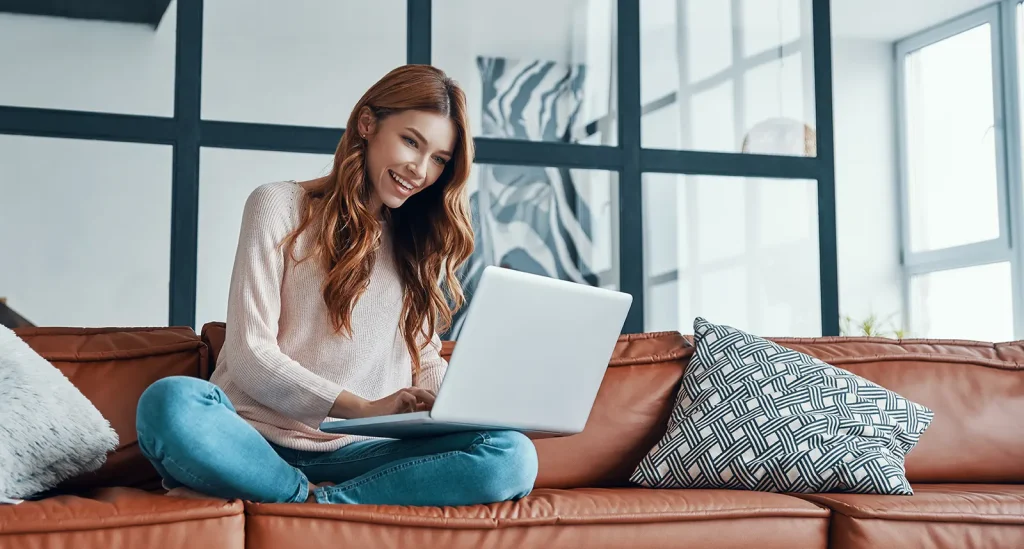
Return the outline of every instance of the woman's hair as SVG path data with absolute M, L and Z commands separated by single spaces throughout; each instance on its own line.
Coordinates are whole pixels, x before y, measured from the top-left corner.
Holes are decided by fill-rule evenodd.
M 457 136 L 452 155 L 436 182 L 411 197 L 398 209 L 383 209 L 393 244 L 396 265 L 404 287 L 403 311 L 400 326 L 416 373 L 420 366 L 420 350 L 429 343 L 434 331 L 443 332 L 450 327 L 453 313 L 466 301 L 456 271 L 473 253 L 474 239 L 465 189 L 473 157 L 473 143 L 470 135 L 465 96 L 455 81 L 436 68 L 426 65 L 405 65 L 391 71 L 365 92 L 353 109 L 335 154 L 332 170 L 321 186 L 308 192 L 303 203 L 299 225 L 284 241 L 290 254 L 299 235 L 308 228 L 312 228 L 310 254 L 322 262 L 327 272 L 322 291 L 334 331 L 352 333 L 351 312 L 356 301 L 367 287 L 383 228 L 376 212 L 370 210 L 372 187 L 367 171 L 365 142 L 357 131 L 358 119 L 365 106 L 376 116 L 378 124 L 387 116 L 410 109 L 436 113 L 452 120 Z M 416 342 L 421 335 L 422 345 Z

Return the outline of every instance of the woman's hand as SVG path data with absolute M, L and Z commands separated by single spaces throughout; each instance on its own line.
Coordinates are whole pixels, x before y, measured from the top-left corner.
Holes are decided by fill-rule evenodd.
M 432 407 L 436 396 L 434 392 L 416 387 L 402 389 L 384 398 L 372 401 L 363 399 L 346 391 L 342 392 L 336 399 L 330 413 L 330 417 L 352 419 L 424 411 L 429 411 Z
M 375 401 L 369 401 L 363 409 L 361 417 L 372 417 L 413 412 L 428 411 L 432 408 L 435 400 L 435 394 L 431 391 L 415 387 L 402 389 L 391 395 Z

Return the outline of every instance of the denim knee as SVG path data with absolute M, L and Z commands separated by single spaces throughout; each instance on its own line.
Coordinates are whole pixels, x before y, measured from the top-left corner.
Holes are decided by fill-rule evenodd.
M 137 407 L 136 427 L 138 435 L 160 433 L 161 438 L 173 438 L 176 431 L 182 428 L 193 428 L 195 423 L 188 419 L 190 404 L 199 403 L 217 388 L 205 380 L 184 376 L 173 376 L 158 380 L 149 386 L 140 397 Z
M 523 498 L 532 491 L 538 474 L 538 459 L 536 449 L 532 441 L 525 435 L 516 431 L 493 431 L 487 433 L 484 443 L 477 447 L 477 452 L 487 456 L 486 474 L 481 486 L 488 494 L 488 499 L 495 502 Z

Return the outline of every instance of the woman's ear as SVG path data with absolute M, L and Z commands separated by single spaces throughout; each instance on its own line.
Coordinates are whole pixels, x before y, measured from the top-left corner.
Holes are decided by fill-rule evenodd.
M 363 106 L 360 110 L 357 127 L 360 136 L 365 139 L 373 134 L 376 129 L 376 118 L 368 106 Z

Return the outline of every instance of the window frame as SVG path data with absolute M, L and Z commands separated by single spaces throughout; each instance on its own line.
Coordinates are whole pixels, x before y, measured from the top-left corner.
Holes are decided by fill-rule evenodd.
M 1022 0 L 1002 0 L 998 3 L 973 11 L 898 41 L 894 47 L 898 183 L 900 257 L 902 292 L 903 326 L 912 332 L 915 325 L 910 289 L 912 277 L 943 271 L 1007 262 L 1011 269 L 1011 293 L 1014 304 L 1014 334 L 1016 338 L 1024 337 L 1024 306 L 1020 276 L 1021 259 L 1019 247 L 1014 244 L 1020 241 L 1020 157 L 1020 127 L 1016 77 L 1016 32 L 1013 14 Z M 908 120 L 907 55 L 985 24 L 990 25 L 994 134 L 999 235 L 994 239 L 925 251 L 913 251 L 911 243 L 909 185 Z

